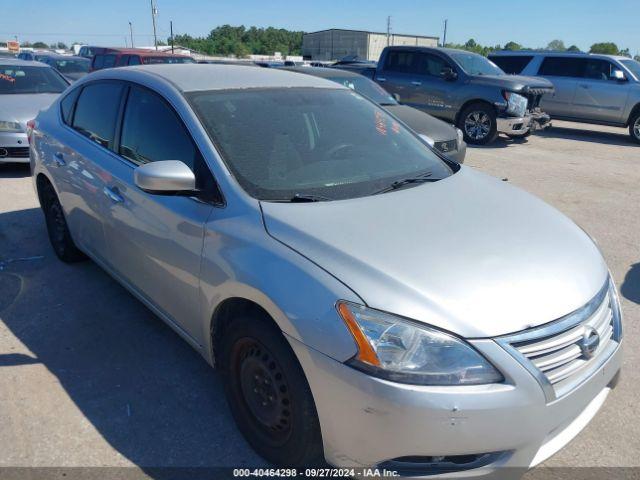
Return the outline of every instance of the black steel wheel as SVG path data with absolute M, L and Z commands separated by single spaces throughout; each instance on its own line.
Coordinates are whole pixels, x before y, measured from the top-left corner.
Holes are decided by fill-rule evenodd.
M 324 461 L 320 428 L 314 401 L 304 373 L 289 344 L 270 318 L 258 314 L 233 320 L 220 339 L 220 357 L 227 399 L 237 425 L 254 450 L 271 463 L 280 466 L 300 466 L 321 465 Z

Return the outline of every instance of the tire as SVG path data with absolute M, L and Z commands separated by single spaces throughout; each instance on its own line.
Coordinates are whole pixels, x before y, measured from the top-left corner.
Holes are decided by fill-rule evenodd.
M 464 139 L 468 144 L 481 145 L 485 145 L 493 142 L 498 135 L 497 128 L 497 119 L 495 110 L 489 105 L 478 102 L 467 106 L 461 113 L 459 117 L 458 126 L 462 131 L 464 135 Z
M 280 331 L 270 319 L 258 314 L 249 314 L 245 317 L 234 319 L 224 332 L 221 339 L 221 361 L 226 397 L 235 420 L 242 434 L 257 453 L 275 466 L 303 467 L 325 465 L 320 428 L 314 401 L 304 373 L 294 353 Z
M 44 213 L 49 240 L 56 255 L 60 260 L 66 263 L 73 263 L 81 261 L 87 258 L 77 247 L 74 242 L 69 231 L 62 207 L 54 190 L 51 185 L 45 185 L 42 194 L 42 209 Z
M 637 109 L 631 116 L 629 124 L 629 132 L 631 137 L 636 143 L 640 143 L 640 109 Z

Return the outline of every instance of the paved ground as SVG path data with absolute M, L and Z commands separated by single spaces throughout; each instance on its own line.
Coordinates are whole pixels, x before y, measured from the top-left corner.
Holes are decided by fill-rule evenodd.
M 26 168 L 0 167 L 0 466 L 218 466 L 261 465 L 261 461 L 249 448 L 235 428 L 222 394 L 220 379 L 193 350 L 142 305 L 92 263 L 68 266 L 57 261 L 47 242 L 44 225 Z M 469 149 L 468 165 L 501 178 L 538 195 L 571 217 L 597 239 L 622 291 L 626 326 L 625 377 L 592 424 L 566 449 L 546 463 L 550 466 L 640 466 L 640 360 L 640 211 L 640 147 L 631 144 L 624 130 L 556 122 L 554 128 L 521 144 L 501 139 L 492 147 Z

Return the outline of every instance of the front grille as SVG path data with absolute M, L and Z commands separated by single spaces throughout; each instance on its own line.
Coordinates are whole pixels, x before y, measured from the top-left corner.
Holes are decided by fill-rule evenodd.
M 452 140 L 439 142 L 435 142 L 434 145 L 435 148 L 443 153 L 447 153 L 454 152 L 457 150 L 457 140 Z
M 621 335 L 620 316 L 614 288 L 608 283 L 588 304 L 575 312 L 555 322 L 506 337 L 499 338 L 498 342 L 527 368 L 540 382 L 549 401 L 562 397 L 574 389 L 590 377 L 616 349 L 620 341 Z
M 0 147 L 0 158 L 6 157 L 13 158 L 29 158 L 29 147 Z

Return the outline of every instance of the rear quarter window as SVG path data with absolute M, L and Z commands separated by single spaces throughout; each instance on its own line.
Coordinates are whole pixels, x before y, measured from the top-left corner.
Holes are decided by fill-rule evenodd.
M 501 56 L 489 56 L 489 59 L 501 68 L 505 73 L 512 74 L 520 74 L 531 61 L 533 58 L 533 56 L 505 56 L 499 55 Z

